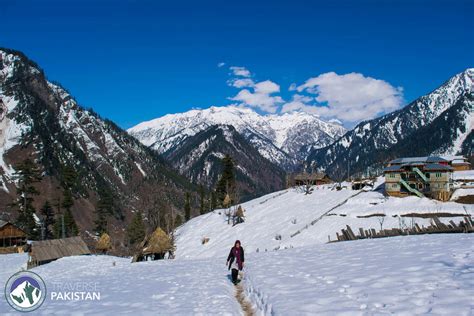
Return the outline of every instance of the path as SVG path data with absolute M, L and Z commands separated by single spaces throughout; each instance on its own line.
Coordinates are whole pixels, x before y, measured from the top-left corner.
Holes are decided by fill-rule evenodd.
M 242 285 L 241 283 L 237 285 L 236 284 L 236 289 L 235 296 L 237 300 L 240 305 L 245 316 L 254 316 L 255 312 L 252 306 L 246 296 Z

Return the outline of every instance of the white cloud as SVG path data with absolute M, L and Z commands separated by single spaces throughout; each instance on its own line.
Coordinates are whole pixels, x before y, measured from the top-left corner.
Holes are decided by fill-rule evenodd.
M 219 62 L 217 65 L 217 67 L 221 68 L 221 67 L 225 66 L 225 62 Z
M 235 66 L 231 66 L 229 69 L 232 71 L 233 75 L 243 77 L 251 77 L 251 74 L 249 70 L 244 67 Z
M 253 87 L 253 92 L 248 89 L 244 89 L 238 92 L 238 94 L 229 100 L 237 101 L 241 105 L 259 109 L 265 112 L 273 113 L 277 112 L 279 105 L 285 101 L 279 96 L 273 96 L 272 94 L 280 91 L 280 86 L 270 80 L 266 80 L 255 84 Z
M 228 81 L 228 85 L 233 87 L 237 88 L 254 87 L 255 84 L 253 80 L 249 78 L 240 78 L 236 79 L 232 79 Z
M 267 81 L 258 82 L 260 83 L 255 84 L 255 91 L 256 93 L 265 94 L 269 94 L 276 93 L 280 91 L 280 86 L 277 84 L 269 80 L 265 80 Z
M 344 75 L 339 75 L 333 72 L 329 72 L 309 79 L 303 84 L 295 89 L 300 93 L 307 93 L 314 96 L 315 101 L 303 98 L 299 95 L 294 95 L 292 101 L 283 105 L 282 112 L 299 110 L 320 115 L 327 118 L 331 118 L 353 123 L 363 120 L 374 118 L 382 114 L 390 112 L 397 109 L 402 105 L 403 99 L 402 89 L 394 87 L 385 81 L 363 76 L 361 73 L 351 73 Z
M 296 91 L 297 87 L 296 83 L 293 83 L 289 86 L 288 91 Z

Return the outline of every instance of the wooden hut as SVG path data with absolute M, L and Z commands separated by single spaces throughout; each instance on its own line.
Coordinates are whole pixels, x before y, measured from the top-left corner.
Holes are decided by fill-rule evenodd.
M 26 233 L 21 229 L 15 225 L 9 222 L 0 220 L 0 249 L 1 249 L 0 253 L 8 253 L 19 252 L 23 247 L 26 243 L 27 239 Z
M 72 237 L 61 239 L 38 241 L 34 241 L 31 246 L 31 249 L 29 254 L 28 267 L 29 268 L 45 264 L 63 257 L 82 255 L 89 255 L 91 252 L 81 237 L 77 236 L 78 237 Z

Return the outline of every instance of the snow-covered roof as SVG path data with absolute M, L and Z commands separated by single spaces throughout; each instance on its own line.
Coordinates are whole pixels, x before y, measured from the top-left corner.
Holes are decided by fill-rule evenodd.
M 459 155 L 458 156 L 452 155 L 444 155 L 440 156 L 440 157 L 446 160 L 450 161 L 454 163 L 454 161 L 458 161 L 459 160 L 465 162 L 466 158 L 466 157 Z

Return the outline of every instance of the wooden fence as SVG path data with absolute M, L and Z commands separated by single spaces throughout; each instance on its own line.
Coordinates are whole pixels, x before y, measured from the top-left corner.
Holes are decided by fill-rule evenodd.
M 368 229 L 359 228 L 358 235 L 356 235 L 349 225 L 346 225 L 346 229 L 342 229 L 340 233 L 336 233 L 337 239 L 336 241 L 344 241 L 361 239 L 378 238 L 391 237 L 405 235 L 435 234 L 448 233 L 474 233 L 474 222 L 470 217 L 466 216 L 458 225 L 451 220 L 448 225 L 441 222 L 438 217 L 433 217 L 432 224 L 426 227 L 415 224 L 410 228 L 399 229 L 401 228 L 383 229 L 377 232 L 374 228 Z

